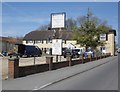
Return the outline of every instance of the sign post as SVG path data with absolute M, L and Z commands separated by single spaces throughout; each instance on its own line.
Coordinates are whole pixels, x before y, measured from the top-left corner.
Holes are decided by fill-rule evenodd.
M 61 57 L 62 53 L 62 39 L 59 38 L 59 30 L 60 32 L 61 28 L 65 28 L 65 27 L 66 13 L 64 12 L 60 13 L 52 13 L 51 16 L 51 28 L 55 30 L 54 37 L 54 39 L 52 41 L 52 55 L 56 55 L 56 62 L 58 62 L 58 55 L 60 55 Z
M 65 25 L 66 13 L 62 12 L 64 13 L 52 13 L 51 16 L 51 28 L 53 29 L 57 29 L 55 28 L 60 29 L 65 27 Z
M 56 62 L 58 62 L 58 55 L 62 55 L 62 39 L 53 39 L 52 42 L 52 55 L 57 55 L 56 58 Z

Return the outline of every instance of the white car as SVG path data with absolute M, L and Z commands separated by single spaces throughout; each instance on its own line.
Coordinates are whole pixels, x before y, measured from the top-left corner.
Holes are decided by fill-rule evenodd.
M 85 52 L 83 48 L 75 48 L 72 50 L 76 50 L 74 51 L 78 52 L 79 55 Z
M 87 54 L 94 54 L 92 53 L 94 52 L 91 51 L 87 52 Z

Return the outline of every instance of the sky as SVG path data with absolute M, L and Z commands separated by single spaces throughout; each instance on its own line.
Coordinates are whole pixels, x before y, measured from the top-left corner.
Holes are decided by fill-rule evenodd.
M 42 25 L 50 23 L 50 14 L 53 13 L 66 12 L 66 18 L 76 18 L 80 16 L 86 15 L 88 7 L 89 7 L 91 11 L 92 11 L 94 15 L 103 20 L 107 20 L 108 24 L 108 25 L 113 26 L 111 27 L 117 31 L 118 31 L 118 3 L 116 2 L 8 2 L 2 2 L 2 34 L 0 34 L 0 35 L 5 36 L 23 37 L 24 36 L 28 33 L 32 31 L 37 29 L 38 28 Z M 117 37 L 116 39 L 118 39 Z
M 2 0 L 2 2 L 118 2 L 120 0 L 16 0 L 18 1 L 14 0 Z

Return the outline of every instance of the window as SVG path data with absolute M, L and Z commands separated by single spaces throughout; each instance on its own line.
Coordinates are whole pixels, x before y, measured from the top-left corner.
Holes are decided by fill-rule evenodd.
M 100 41 L 106 41 L 106 36 L 107 38 L 106 34 L 100 34 Z
M 49 36 L 47 40 L 48 43 L 52 43 L 52 37 Z
M 48 43 L 47 39 L 46 41 L 46 45 Z
M 38 43 L 42 43 L 40 42 L 42 41 L 38 40 L 34 42 L 37 44 Z
M 30 40 L 29 39 L 28 43 L 34 43 L 34 41 Z
M 43 43 L 43 39 L 41 42 Z
M 46 43 L 52 43 L 52 42 L 51 38 L 50 40 L 46 40 Z

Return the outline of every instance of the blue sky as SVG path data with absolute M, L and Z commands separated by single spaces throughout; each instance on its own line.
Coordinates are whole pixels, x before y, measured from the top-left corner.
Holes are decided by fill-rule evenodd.
M 89 7 L 90 9 L 94 14 L 96 16 L 103 20 L 107 20 L 109 25 L 111 25 L 113 28 L 114 29 L 118 30 L 118 3 L 116 2 L 107 3 L 103 2 L 102 3 L 98 2 L 73 2 L 75 3 L 67 2 L 55 2 L 30 2 L 12 2 L 6 3 L 8 2 L 4 2 L 3 4 L 2 2 L 2 35 L 5 36 L 15 36 L 13 37 L 19 36 L 23 36 L 29 32 L 35 30 L 42 25 L 47 24 L 50 22 L 50 15 L 51 13 L 66 12 L 66 13 L 67 18 L 76 18 L 79 16 L 85 15 L 87 12 L 87 8 Z

